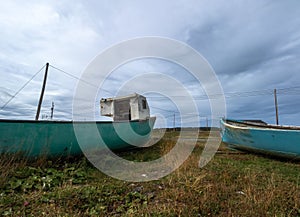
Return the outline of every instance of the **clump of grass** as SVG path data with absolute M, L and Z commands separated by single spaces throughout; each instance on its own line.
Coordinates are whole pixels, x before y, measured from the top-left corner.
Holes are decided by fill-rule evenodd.
M 27 163 L 27 159 L 18 154 L 1 154 L 0 159 L 0 173 L 1 171 L 0 178 L 0 187 L 4 185 L 8 180 L 11 174 L 14 174 L 15 170 L 19 168 L 23 168 L 26 164 Z

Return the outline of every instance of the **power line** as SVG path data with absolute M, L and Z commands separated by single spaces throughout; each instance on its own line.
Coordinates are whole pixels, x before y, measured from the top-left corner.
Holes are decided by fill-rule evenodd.
M 93 84 L 78 77 L 72 74 L 67 72 L 52 65 L 49 66 L 52 67 L 52 68 L 57 70 L 69 76 L 69 77 L 73 77 L 72 78 L 83 82 L 98 89 L 99 88 L 98 86 Z M 109 91 L 104 89 L 100 89 L 110 94 L 113 94 Z
M 245 97 L 258 96 L 269 95 L 273 95 L 273 89 L 268 89 L 264 90 L 249 91 L 241 92 L 233 92 L 214 94 L 209 96 L 207 95 L 195 95 L 190 97 L 193 97 L 193 100 L 202 100 L 215 99 L 219 98 L 223 96 L 226 98 Z M 278 94 L 286 94 L 291 93 L 291 92 L 295 94 L 299 93 L 300 95 L 300 86 L 296 86 L 294 87 L 282 88 L 278 88 Z M 163 96 L 150 96 L 146 98 L 149 98 L 157 100 L 164 100 L 167 98 Z M 186 98 L 186 96 L 180 95 L 174 95 L 172 96 L 168 96 L 168 98 Z
M 44 69 L 45 65 L 35 73 L 22 87 L 8 100 L 0 109 L 1 110 L 3 110 L 11 101 L 13 99 L 19 94 L 19 92 L 23 90 L 28 84 L 29 83 Z
M 192 96 L 194 101 L 195 100 L 206 100 L 215 99 L 219 98 L 223 96 L 226 98 L 248 97 L 255 96 L 274 95 L 274 90 L 268 89 L 263 90 L 248 91 L 242 92 L 232 92 L 221 94 L 215 94 L 208 97 L 207 95 L 196 95 Z M 292 94 L 300 94 L 300 86 L 296 86 L 292 87 L 280 88 L 277 89 L 277 93 L 278 95 L 283 94 L 283 95 Z M 164 100 L 167 98 L 163 96 L 150 96 L 146 98 L 151 98 L 157 100 Z M 171 113 L 181 113 L 178 111 L 173 111 L 159 108 L 155 107 L 151 107 L 157 109 Z M 186 98 L 186 96 L 175 95 L 173 96 L 168 96 L 168 98 Z M 172 116 L 171 114 L 167 117 Z
M 192 96 L 194 100 L 202 100 L 215 99 L 219 98 L 223 96 L 226 98 L 243 97 L 258 96 L 269 95 L 273 95 L 273 89 L 267 89 L 263 90 L 248 91 L 242 92 L 237 92 L 219 93 L 208 96 L 209 95 L 196 95 Z M 52 65 L 49 65 L 53 68 L 77 80 L 81 81 L 94 87 L 98 88 L 99 87 L 74 75 L 56 67 Z M 283 94 L 293 90 L 298 89 L 299 93 L 300 93 L 300 86 L 296 86 L 292 87 L 282 88 L 277 88 L 278 92 Z M 164 100 L 167 98 L 163 96 L 149 96 L 146 98 L 151 98 L 157 100 Z M 172 96 L 168 96 L 168 98 L 186 98 L 186 96 L 182 95 L 176 95 Z M 114 94 L 109 91 L 104 89 L 100 89 L 108 93 L 113 95 Z M 152 107 L 156 109 L 165 110 L 164 109 L 154 107 Z M 169 111 L 171 110 L 167 110 L 165 111 Z
M 168 112 L 177 113 L 179 113 L 179 111 L 169 110 L 156 107 L 150 106 L 149 107 L 160 110 Z
M 240 92 L 217 93 L 209 96 L 202 94 L 204 95 L 196 95 L 192 96 L 194 101 L 195 100 L 211 100 L 219 98 L 224 96 L 226 98 L 248 97 L 254 96 L 273 95 L 273 90 L 267 89 L 264 90 L 259 90 Z M 0 109 L 1 110 L 3 110 L 11 101 L 13 99 L 19 94 L 19 92 L 23 90 L 28 84 L 30 82 L 42 71 L 45 66 L 45 65 L 37 72 L 18 90 Z M 296 86 L 292 87 L 278 88 L 278 94 L 300 94 L 300 86 Z M 98 88 L 98 86 L 94 84 L 80 78 L 59 68 L 52 65 L 49 66 L 56 70 L 57 70 L 72 78 L 83 82 L 96 88 Z M 150 106 L 151 108 L 167 112 L 176 114 L 180 112 L 178 111 L 170 110 L 156 107 L 152 106 Z M 164 100 L 167 98 L 163 96 L 149 96 L 146 98 L 148 98 L 156 100 Z M 168 96 L 169 99 L 174 97 L 175 98 L 181 98 L 185 99 L 187 97 L 183 95 L 175 95 L 173 96 Z M 108 93 L 114 95 L 109 91 L 104 89 L 100 89 Z

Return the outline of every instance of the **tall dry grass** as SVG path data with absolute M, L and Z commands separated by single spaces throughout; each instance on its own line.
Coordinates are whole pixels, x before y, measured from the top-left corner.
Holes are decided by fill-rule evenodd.
M 1 154 L 0 159 L 0 187 L 4 185 L 5 181 L 6 183 L 10 176 L 10 175 L 14 174 L 15 171 L 25 166 L 28 160 L 21 155 L 19 154 Z

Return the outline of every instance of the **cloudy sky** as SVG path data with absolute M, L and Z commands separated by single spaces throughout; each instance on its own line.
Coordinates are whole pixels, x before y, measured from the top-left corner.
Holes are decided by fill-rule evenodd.
M 279 1 L 269 0 L 204 1 L 196 0 L 156 1 L 92 1 L 19 1 L 2 1 L 0 9 L 0 74 L 1 78 L 0 91 L 0 119 L 34 119 L 43 77 L 43 70 L 33 77 L 48 61 L 51 65 L 40 118 L 46 119 L 50 114 L 51 103 L 55 102 L 54 119 L 72 120 L 72 106 L 73 96 L 78 80 L 89 63 L 101 52 L 119 42 L 134 38 L 146 36 L 167 37 L 187 44 L 203 55 L 213 68 L 225 93 L 227 112 L 223 115 L 229 118 L 248 119 L 261 119 L 271 123 L 275 123 L 275 115 L 273 90 L 277 87 L 280 124 L 300 125 L 300 63 L 300 1 L 296 0 Z M 191 119 L 191 126 L 195 115 L 199 117 L 202 126 L 211 120 L 209 103 L 201 86 L 186 70 L 176 64 L 156 59 L 143 59 L 128 63 L 114 71 L 100 89 L 95 100 L 96 108 L 100 98 L 114 95 L 123 84 L 137 76 L 152 72 L 165 74 L 181 82 L 189 91 L 197 103 L 198 113 L 181 112 L 181 118 Z M 150 82 L 148 93 L 148 99 L 152 114 L 160 117 L 166 126 L 173 126 L 174 113 L 177 125 L 181 125 L 176 103 L 158 94 L 153 94 L 157 88 Z M 180 102 L 188 107 L 189 104 L 174 85 L 164 84 L 157 78 L 157 85 L 165 87 L 170 96 L 180 98 Z M 128 88 L 124 93 L 141 91 L 141 82 Z M 32 77 L 32 80 L 16 96 L 16 94 Z M 142 89 L 145 94 L 145 90 L 146 83 Z

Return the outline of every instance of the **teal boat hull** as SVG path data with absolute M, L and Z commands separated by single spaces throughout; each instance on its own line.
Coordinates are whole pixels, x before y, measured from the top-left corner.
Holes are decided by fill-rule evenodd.
M 282 157 L 289 158 L 300 158 L 300 128 L 298 127 L 279 126 L 263 124 L 247 123 L 243 121 L 232 120 L 228 120 L 222 119 L 220 123 L 221 127 L 221 131 L 222 141 L 226 144 L 231 148 L 244 151 L 260 153 L 269 155 Z
M 111 150 L 126 149 L 134 147 L 129 141 L 134 141 L 134 146 L 141 146 L 149 140 L 156 119 L 152 117 L 149 119 L 145 120 L 121 122 L 83 122 L 61 121 L 41 121 L 7 120 L 0 120 L 0 154 L 7 153 L 19 153 L 22 155 L 30 157 L 43 156 L 72 156 L 82 154 L 84 150 L 100 149 L 106 146 Z

